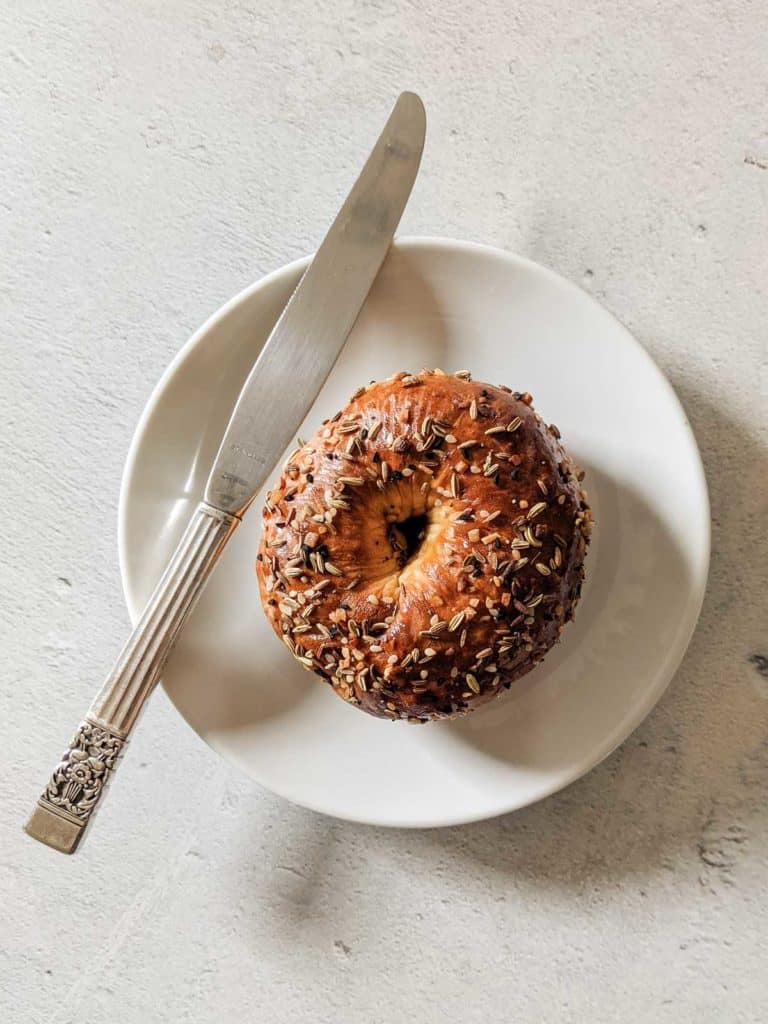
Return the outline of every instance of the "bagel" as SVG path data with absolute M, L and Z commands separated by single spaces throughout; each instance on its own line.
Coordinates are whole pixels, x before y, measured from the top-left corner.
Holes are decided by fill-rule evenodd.
M 358 390 L 347 405 L 290 455 L 263 508 L 263 527 L 256 567 L 264 610 L 274 630 L 302 665 L 325 679 L 341 698 L 375 716 L 421 722 L 459 715 L 493 698 L 536 665 L 558 639 L 580 596 L 592 519 L 577 469 L 562 447 L 556 426 L 546 426 L 533 408 L 531 395 L 472 381 L 470 374 L 425 370 L 416 375 L 403 372 Z

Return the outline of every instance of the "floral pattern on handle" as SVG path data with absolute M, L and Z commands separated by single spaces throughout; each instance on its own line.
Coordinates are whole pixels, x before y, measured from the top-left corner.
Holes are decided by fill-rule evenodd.
M 86 720 L 80 724 L 67 750 L 54 771 L 44 794 L 44 799 L 84 822 L 92 812 L 125 745 L 125 741 L 101 726 Z

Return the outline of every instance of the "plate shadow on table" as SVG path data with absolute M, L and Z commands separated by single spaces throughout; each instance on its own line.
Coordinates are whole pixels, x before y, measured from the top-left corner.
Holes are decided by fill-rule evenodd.
M 753 656 L 765 650 L 764 622 L 768 620 L 768 599 L 764 585 L 766 533 L 756 538 L 759 550 L 748 559 L 739 533 L 750 505 L 764 512 L 768 505 L 768 451 L 742 425 L 729 418 L 722 408 L 683 391 L 681 397 L 700 439 L 710 489 L 714 529 L 709 583 L 699 624 L 675 678 L 654 711 L 620 747 L 583 778 L 544 801 L 505 816 L 470 825 L 422 831 L 391 830 L 338 822 L 291 807 L 260 851 L 256 886 L 265 862 L 283 863 L 288 846 L 301 851 L 300 901 L 296 901 L 295 882 L 278 869 L 271 873 L 270 925 L 300 943 L 307 920 L 332 916 L 339 935 L 354 933 L 367 909 L 357 900 L 334 900 L 356 877 L 344 850 L 375 848 L 380 857 L 398 859 L 406 849 L 409 872 L 462 878 L 462 885 L 495 885 L 494 899 L 514 903 L 520 887 L 555 887 L 588 899 L 597 885 L 620 881 L 635 885 L 640 896 L 668 872 L 698 878 L 696 893 L 725 886 L 743 843 L 764 843 L 768 832 L 768 811 L 764 799 L 768 776 L 768 683 Z M 483 744 L 492 756 L 510 757 L 501 737 L 492 732 L 467 741 Z M 761 651 L 753 650 L 754 637 L 763 637 Z M 739 596 L 746 591 L 753 600 L 746 606 Z M 242 859 L 251 856 L 244 842 Z
M 678 392 L 699 438 L 709 486 L 713 518 L 712 557 L 708 587 L 697 629 L 675 677 L 654 711 L 615 752 L 579 781 L 545 801 L 493 821 L 420 834 L 418 842 L 424 856 L 483 864 L 494 876 L 535 879 L 577 889 L 594 880 L 637 876 L 639 886 L 659 872 L 675 870 L 683 862 L 693 862 L 704 885 L 726 884 L 738 846 L 732 836 L 762 842 L 768 832 L 768 811 L 763 798 L 768 779 L 768 682 L 761 675 L 751 643 L 759 635 L 766 655 L 764 625 L 768 618 L 768 591 L 765 587 L 766 528 L 749 556 L 742 540 L 743 520 L 768 507 L 768 450 L 720 407 L 684 391 Z M 518 755 L 505 749 L 503 736 L 492 731 L 468 738 L 496 756 L 515 759 Z M 753 599 L 747 606 L 738 597 L 743 591 Z M 675 559 L 674 546 L 667 540 L 666 552 Z M 587 626 L 593 612 L 586 608 Z

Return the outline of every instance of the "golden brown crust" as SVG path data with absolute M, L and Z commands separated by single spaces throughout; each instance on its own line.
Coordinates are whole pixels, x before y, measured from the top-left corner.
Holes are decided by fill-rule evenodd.
M 530 395 L 471 381 L 469 375 L 426 371 L 414 375 L 404 373 L 360 389 L 347 406 L 290 456 L 265 508 L 257 571 L 264 607 L 274 629 L 304 666 L 327 679 L 342 698 L 377 716 L 423 721 L 462 713 L 495 695 L 533 667 L 556 642 L 579 597 L 591 519 L 574 465 L 560 444 L 558 428 L 546 426 L 532 407 Z

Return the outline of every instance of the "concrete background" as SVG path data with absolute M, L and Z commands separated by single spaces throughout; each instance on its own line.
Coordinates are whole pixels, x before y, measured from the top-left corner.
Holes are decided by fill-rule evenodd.
M 341 0 L 269 5 L 229 0 L 15 0 L 0 13 L 0 257 L 2 573 L 0 728 L 0 1019 L 6 1024 L 255 1020 L 303 1022 L 755 1022 L 768 1020 L 765 947 L 768 886 L 767 392 L 768 8 L 761 0 L 541 3 Z M 588 288 L 632 329 L 672 380 L 694 425 L 707 467 L 714 517 L 714 562 L 702 620 L 682 667 L 659 707 L 613 757 L 567 791 L 522 813 L 475 826 L 424 833 L 388 832 L 322 819 L 259 790 L 211 753 L 158 694 L 149 708 L 90 842 L 76 859 L 63 858 L 24 838 L 20 825 L 126 631 L 114 538 L 119 477 L 132 430 L 156 378 L 193 329 L 224 300 L 257 277 L 316 246 L 397 93 L 404 86 L 421 91 L 429 112 L 428 152 L 402 231 L 445 234 L 497 244 L 540 261 Z

